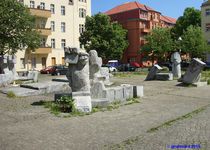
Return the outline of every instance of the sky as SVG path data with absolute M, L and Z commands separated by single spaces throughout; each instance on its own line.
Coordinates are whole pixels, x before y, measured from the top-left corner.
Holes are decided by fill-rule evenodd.
M 187 7 L 193 7 L 199 10 L 202 3 L 205 0 L 136 0 L 136 1 L 146 5 L 160 12 L 164 15 L 169 16 L 174 18 L 178 18 L 178 17 L 183 15 L 184 9 Z M 118 5 L 128 2 L 132 2 L 128 0 L 92 0 L 92 14 L 95 14 L 99 12 L 104 12 L 117 6 Z

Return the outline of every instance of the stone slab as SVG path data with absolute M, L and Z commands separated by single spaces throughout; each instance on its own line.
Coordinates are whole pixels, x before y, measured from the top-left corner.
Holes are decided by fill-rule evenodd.
M 157 73 L 155 77 L 157 79 L 155 80 L 168 81 L 172 81 L 173 79 L 173 74 L 171 73 Z
M 92 107 L 97 107 L 97 106 L 101 107 L 105 107 L 109 105 L 110 104 L 109 100 L 108 100 L 105 98 L 102 98 L 98 99 L 92 99 L 91 104 L 92 102 Z
M 194 86 L 198 87 L 207 86 L 209 84 L 206 82 L 196 82 L 198 83 L 193 83 Z
M 36 90 L 30 89 L 19 87 L 8 87 L 1 90 L 2 93 L 7 94 L 8 92 L 12 92 L 17 96 L 19 97 L 32 96 L 43 94 L 44 94 L 44 91 L 40 90 Z

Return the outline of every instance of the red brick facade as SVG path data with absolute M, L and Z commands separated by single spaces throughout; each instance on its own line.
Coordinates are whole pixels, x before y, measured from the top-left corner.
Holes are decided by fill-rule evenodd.
M 155 28 L 156 27 L 170 27 L 175 25 L 176 21 L 177 20 L 169 17 L 163 16 L 162 16 L 160 12 L 156 11 L 149 7 L 145 5 L 141 4 L 137 2 L 129 2 L 116 7 L 110 10 L 105 13 L 111 17 L 112 21 L 116 21 L 120 23 L 123 27 L 124 28 L 128 30 L 128 37 L 129 45 L 127 49 L 124 52 L 122 60 L 123 63 L 133 62 L 137 62 L 146 66 L 150 65 L 150 61 L 144 60 L 142 55 L 140 54 L 139 53 L 141 46 L 145 44 L 146 40 L 145 42 L 144 36 L 150 33 L 151 29 Z

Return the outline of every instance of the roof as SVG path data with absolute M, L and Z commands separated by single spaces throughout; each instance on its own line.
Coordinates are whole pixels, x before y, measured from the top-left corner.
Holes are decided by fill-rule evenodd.
M 133 1 L 135 2 L 128 2 L 121 5 L 119 5 L 106 12 L 105 13 L 105 14 L 110 15 L 119 13 L 128 11 L 132 10 L 139 9 L 146 11 L 154 11 L 159 13 L 161 13 L 143 4 L 138 3 L 140 2 Z
M 174 18 L 173 18 L 166 16 L 161 15 L 160 19 L 165 22 L 173 24 L 177 24 L 176 23 L 177 20 Z
M 210 5 L 210 0 L 205 1 L 204 4 L 203 2 L 201 7 L 208 6 Z

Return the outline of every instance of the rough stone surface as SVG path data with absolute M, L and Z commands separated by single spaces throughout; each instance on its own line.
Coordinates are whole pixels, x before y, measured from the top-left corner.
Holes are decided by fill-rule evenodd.
M 89 53 L 89 58 L 90 72 L 90 79 L 93 79 L 98 77 L 96 76 L 100 76 L 100 69 L 102 64 L 102 60 L 99 56 L 98 58 L 98 54 L 96 50 L 91 50 Z
M 106 88 L 105 87 L 103 82 L 101 81 L 96 81 L 98 82 L 94 82 L 94 83 L 91 87 L 91 97 L 94 98 L 104 98 L 103 95 L 104 92 Z
M 171 56 L 172 68 L 172 72 L 174 77 L 176 77 L 180 78 L 181 76 L 181 60 L 182 62 L 181 57 L 179 53 L 180 52 L 174 52 Z
M 201 73 L 203 69 L 206 64 L 200 60 L 196 58 L 193 58 L 193 59 L 188 68 L 186 72 L 183 77 L 182 82 L 184 83 L 191 84 L 199 82 L 201 77 Z
M 84 91 L 90 91 L 90 87 L 89 72 L 89 57 L 88 53 L 85 52 L 76 48 L 65 48 L 65 62 L 68 63 L 69 63 L 68 71 L 67 75 L 66 75 L 69 81 L 69 84 L 72 89 L 73 92 Z
M 155 80 L 155 77 L 158 72 L 159 71 L 163 68 L 158 65 L 156 63 L 150 70 L 145 80 L 147 81 L 154 80 Z
M 172 81 L 173 79 L 173 74 L 171 73 L 157 73 L 155 77 L 156 80 L 168 81 Z

